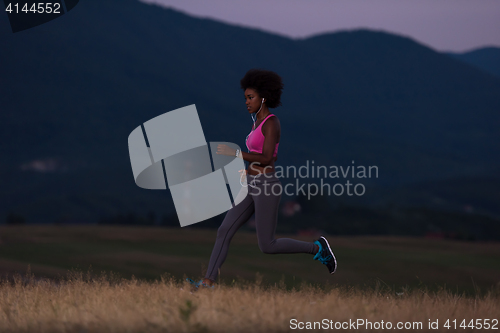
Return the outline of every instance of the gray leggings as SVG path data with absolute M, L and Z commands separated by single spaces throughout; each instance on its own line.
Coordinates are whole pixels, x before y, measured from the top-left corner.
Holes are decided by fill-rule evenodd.
M 275 233 L 277 222 L 279 201 L 280 202 L 282 189 L 280 180 L 275 176 L 275 172 L 256 175 L 247 175 L 248 189 L 248 194 L 245 199 L 228 211 L 221 225 L 218 230 L 215 244 L 210 259 L 208 268 L 205 277 L 214 281 L 216 280 L 219 268 L 221 267 L 227 256 L 229 244 L 235 233 L 243 224 L 247 222 L 254 212 L 259 247 L 263 253 L 270 254 L 295 253 L 305 253 L 314 254 L 315 245 L 311 242 L 307 242 L 286 238 L 281 238 L 275 239 Z

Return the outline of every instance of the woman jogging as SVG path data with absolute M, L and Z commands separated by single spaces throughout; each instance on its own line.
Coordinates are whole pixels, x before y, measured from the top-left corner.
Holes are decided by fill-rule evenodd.
M 240 83 L 244 93 L 247 109 L 251 116 L 256 115 L 252 129 L 246 140 L 248 153 L 239 151 L 222 144 L 218 146 L 217 154 L 237 156 L 249 162 L 248 170 L 240 170 L 242 176 L 247 177 L 248 193 L 244 200 L 229 210 L 218 230 L 215 244 L 210 259 L 207 271 L 204 279 L 197 282 L 187 279 L 196 287 L 212 287 L 216 280 L 219 270 L 226 258 L 230 242 L 238 229 L 255 213 L 255 221 L 259 247 L 263 253 L 270 254 L 301 253 L 315 254 L 314 259 L 319 261 L 326 265 L 332 275 L 335 271 L 337 266 L 335 257 L 326 238 L 322 236 L 314 243 L 285 238 L 275 238 L 279 203 L 281 198 L 281 188 L 277 190 L 271 188 L 277 186 L 281 187 L 281 183 L 275 174 L 275 167 L 280 137 L 280 123 L 276 115 L 270 113 L 269 108 L 275 108 L 281 105 L 281 97 L 283 86 L 281 76 L 271 71 L 252 69 L 247 72 Z

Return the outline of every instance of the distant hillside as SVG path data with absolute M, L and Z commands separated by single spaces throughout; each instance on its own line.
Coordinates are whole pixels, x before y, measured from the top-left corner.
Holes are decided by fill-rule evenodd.
M 500 78 L 500 47 L 486 47 L 463 53 L 447 53 L 451 56 L 466 63 L 474 66 L 486 72 L 494 75 Z
M 92 221 L 124 212 L 155 213 L 158 219 L 173 212 L 173 203 L 168 192 L 143 190 L 134 185 L 128 153 L 127 137 L 136 126 L 164 112 L 195 103 L 197 107 L 207 141 L 232 141 L 243 147 L 251 123 L 238 82 L 249 68 L 259 67 L 278 71 L 284 80 L 283 106 L 273 111 L 280 117 L 282 132 L 278 164 L 300 166 L 313 159 L 316 165 L 378 165 L 380 178 L 364 180 L 366 184 L 385 186 L 463 176 L 480 177 L 493 175 L 500 164 L 500 112 L 500 79 L 421 45 L 410 39 L 381 32 L 361 30 L 322 35 L 298 41 L 259 31 L 191 17 L 175 11 L 130 0 L 86 0 L 65 16 L 39 27 L 15 34 L 0 35 L 0 78 L 1 103 L 0 122 L 0 218 L 10 212 L 25 215 L 29 221 Z
M 462 212 L 468 214 L 480 214 L 493 217 L 500 219 L 500 207 L 498 204 L 500 201 L 500 178 L 459 177 L 459 178 L 428 182 L 423 182 L 384 190 L 380 189 L 376 194 L 372 201 L 376 206 L 425 207 L 450 211 Z

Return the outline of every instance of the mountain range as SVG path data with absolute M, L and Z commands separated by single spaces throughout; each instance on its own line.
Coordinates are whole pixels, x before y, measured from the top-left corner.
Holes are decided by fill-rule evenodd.
M 277 165 L 298 167 L 312 160 L 316 165 L 335 166 L 363 165 L 379 167 L 378 178 L 354 180 L 366 185 L 366 197 L 353 199 L 372 205 L 383 197 L 389 202 L 416 184 L 460 184 L 461 178 L 486 180 L 497 185 L 500 166 L 500 78 L 470 64 L 461 57 L 437 52 L 409 38 L 383 32 L 363 29 L 324 34 L 305 39 L 295 40 L 258 30 L 234 26 L 208 19 L 195 18 L 173 10 L 130 0 L 87 0 L 65 15 L 44 25 L 18 33 L 0 34 L 0 179 L 0 218 L 14 212 L 36 222 L 63 221 L 92 222 L 104 217 L 123 212 L 169 214 L 174 210 L 169 192 L 143 190 L 134 184 L 128 153 L 127 140 L 129 133 L 140 124 L 163 113 L 191 104 L 196 105 L 207 141 L 230 141 L 243 147 L 252 122 L 245 107 L 239 81 L 249 68 L 266 68 L 280 73 L 285 84 L 281 107 L 271 111 L 279 116 L 282 127 Z M 330 182 L 346 182 L 330 178 Z
M 484 48 L 475 49 L 471 51 L 460 53 L 447 53 L 451 56 L 486 72 L 496 76 L 500 78 L 500 47 L 482 47 Z

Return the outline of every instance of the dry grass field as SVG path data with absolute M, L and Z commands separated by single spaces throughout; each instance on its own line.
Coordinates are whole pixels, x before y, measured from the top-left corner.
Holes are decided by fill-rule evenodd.
M 395 330 L 398 325 L 413 325 L 411 330 L 428 331 L 429 321 L 438 323 L 438 331 L 458 331 L 471 332 L 486 320 L 500 320 L 500 244 L 397 237 L 328 237 L 339 262 L 338 271 L 331 277 L 325 267 L 306 254 L 286 255 L 267 255 L 260 252 L 255 234 L 242 232 L 235 235 L 216 290 L 203 290 L 193 293 L 183 280 L 186 276 L 195 279 L 203 275 L 211 252 L 216 232 L 212 229 L 100 226 L 0 226 L 0 332 L 274 332 L 295 331 L 306 328 L 346 329 L 356 327 L 356 331 L 383 331 L 389 321 Z M 280 235 L 305 240 L 311 240 L 303 237 Z M 449 328 L 444 326 L 449 318 Z
M 305 284 L 297 288 L 286 289 L 284 283 L 274 286 L 262 287 L 260 280 L 241 284 L 217 286 L 214 290 L 203 289 L 193 293 L 187 283 L 180 283 L 165 275 L 153 283 L 134 279 L 127 280 L 104 274 L 94 279 L 80 272 L 71 274 L 56 284 L 46 280 L 16 277 L 11 282 L 3 281 L 0 285 L 0 332 L 288 332 L 294 328 L 341 329 L 369 332 L 391 331 L 399 327 L 413 331 L 429 331 L 429 322 L 436 323 L 437 332 L 459 331 L 464 332 L 474 331 L 466 325 L 485 325 L 484 319 L 490 319 L 488 324 L 493 328 L 500 315 L 500 289 L 480 297 L 464 297 L 445 290 L 433 292 L 423 289 L 404 290 L 399 292 L 382 287 L 369 290 L 340 287 L 321 289 Z M 463 321 L 466 329 L 459 328 Z M 451 328 L 445 327 L 447 319 Z M 456 319 L 457 330 L 453 326 Z

